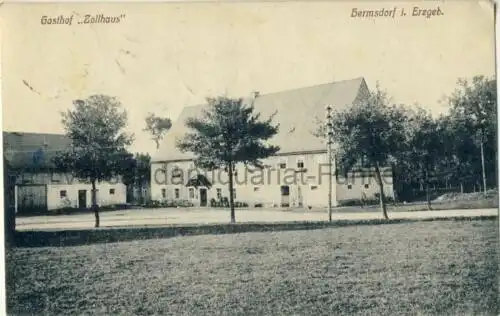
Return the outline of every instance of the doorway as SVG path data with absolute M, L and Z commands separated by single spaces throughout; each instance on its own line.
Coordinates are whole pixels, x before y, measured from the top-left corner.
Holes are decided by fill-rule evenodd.
M 85 190 L 79 190 L 78 193 L 78 208 L 83 209 L 87 207 L 87 191 Z
M 299 207 L 303 207 L 303 203 L 302 188 L 301 186 L 298 186 L 297 194 L 298 196 L 298 205 Z
M 42 213 L 47 211 L 47 189 L 45 185 L 17 185 L 17 211 L 20 213 Z
M 281 206 L 284 207 L 289 207 L 290 205 L 290 190 L 289 186 L 281 186 Z
M 205 188 L 201 188 L 199 189 L 200 197 L 200 206 L 207 206 L 207 189 Z

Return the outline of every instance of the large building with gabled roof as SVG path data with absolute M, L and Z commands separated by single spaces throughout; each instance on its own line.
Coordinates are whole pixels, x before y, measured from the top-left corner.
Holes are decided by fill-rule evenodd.
M 364 78 L 355 79 L 333 82 L 314 86 L 267 94 L 254 93 L 248 101 L 253 103 L 256 112 L 261 113 L 262 119 L 274 115 L 273 123 L 279 123 L 279 132 L 269 142 L 280 147 L 279 154 L 263 160 L 266 167 L 262 170 L 254 170 L 241 164 L 235 168 L 235 200 L 252 205 L 292 207 L 326 207 L 328 203 L 328 172 L 326 143 L 324 139 L 315 135 L 318 128 L 318 119 L 323 120 L 325 116 L 325 105 L 331 105 L 336 109 L 341 109 L 357 102 L 361 102 L 370 94 Z M 175 143 L 189 131 L 185 124 L 187 118 L 200 116 L 208 105 L 186 106 L 169 132 L 165 137 L 158 152 L 152 157 L 152 198 L 156 200 L 188 200 L 196 205 L 205 206 L 228 196 L 227 174 L 223 170 L 211 172 L 195 169 L 192 154 L 180 152 Z M 375 196 L 378 191 L 374 176 L 369 172 L 358 172 L 344 178 L 335 177 L 332 195 L 333 205 L 343 200 L 367 199 Z M 384 170 L 385 190 L 390 197 L 393 193 L 391 170 Z M 204 180 L 198 181 L 201 173 Z

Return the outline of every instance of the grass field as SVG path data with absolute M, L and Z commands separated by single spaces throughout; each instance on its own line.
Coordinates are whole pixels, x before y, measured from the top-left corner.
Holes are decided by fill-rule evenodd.
M 497 315 L 497 237 L 498 225 L 496 220 L 473 220 L 469 221 L 444 221 L 345 227 L 315 230 L 184 237 L 71 247 L 23 248 L 14 249 L 7 255 L 7 293 L 9 314 L 82 315 L 330 315 L 334 314 L 355 315 L 444 315 Z

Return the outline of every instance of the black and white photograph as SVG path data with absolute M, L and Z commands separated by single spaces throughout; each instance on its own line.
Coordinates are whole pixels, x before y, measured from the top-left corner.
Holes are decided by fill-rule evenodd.
M 227 1 L 117 2 L 3 3 L 2 8 L 1 50 L 4 227 L 3 312 L 10 315 L 494 315 L 500 314 L 498 281 L 499 265 L 497 95 L 495 40 L 495 4 L 490 1 Z

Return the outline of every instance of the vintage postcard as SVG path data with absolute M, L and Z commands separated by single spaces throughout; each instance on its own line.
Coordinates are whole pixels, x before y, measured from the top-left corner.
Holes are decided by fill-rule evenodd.
M 5 312 L 15 315 L 498 315 L 498 228 L 497 89 L 495 57 L 495 5 L 488 1 L 286 1 L 192 2 L 141 3 L 3 3 L 2 8 L 2 115 L 5 261 Z

